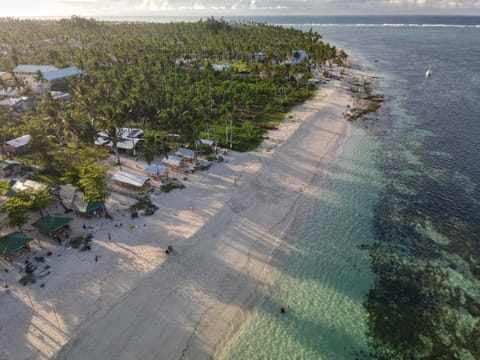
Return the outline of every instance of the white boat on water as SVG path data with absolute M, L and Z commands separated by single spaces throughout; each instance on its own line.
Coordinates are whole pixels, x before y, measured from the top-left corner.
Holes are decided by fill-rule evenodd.
M 426 71 L 425 76 L 426 78 L 430 77 L 432 74 L 433 73 L 431 69 L 430 68 Z

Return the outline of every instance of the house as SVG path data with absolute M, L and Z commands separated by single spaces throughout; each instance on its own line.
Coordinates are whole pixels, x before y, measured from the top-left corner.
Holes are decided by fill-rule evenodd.
M 168 156 L 168 159 L 166 156 L 161 162 L 164 164 L 168 167 L 175 170 L 179 170 L 182 167 L 184 159 L 182 157 L 172 156 Z
M 213 64 L 212 67 L 215 72 L 229 71 L 231 68 L 231 66 L 230 65 L 222 64 Z
M 69 103 L 71 100 L 71 96 L 70 94 L 66 92 L 56 91 L 49 91 L 50 94 L 54 100 L 61 100 L 67 103 Z
M 55 82 L 74 76 L 81 75 L 83 71 L 75 67 L 69 67 L 61 69 L 48 65 L 19 65 L 12 70 L 13 74 L 24 82 L 24 83 L 29 85 L 32 90 L 40 94 L 47 90 L 49 90 Z M 38 77 L 39 73 L 41 74 L 41 78 Z
M 31 139 L 31 135 L 25 135 L 8 141 L 4 144 L 3 149 L 5 153 L 7 153 L 14 154 L 23 152 L 27 150 L 29 146 L 27 146 Z
M 6 194 L 6 196 L 10 197 L 14 197 L 15 196 L 19 193 L 23 191 L 29 190 L 36 191 L 46 190 L 48 187 L 47 185 L 42 183 L 31 180 L 19 179 L 12 185 L 10 189 Z
M 3 71 L 0 71 L 0 78 L 1 80 L 6 81 L 12 79 L 12 77 L 11 73 Z
M 168 168 L 160 165 L 154 164 L 150 164 L 145 168 L 145 172 L 151 177 L 155 179 L 168 179 Z
M 185 160 L 192 162 L 196 160 L 197 156 L 197 155 L 196 151 L 188 149 L 183 148 L 179 148 L 175 153 L 175 155 L 180 157 L 184 159 Z
M 22 95 L 25 91 L 26 90 L 22 87 L 23 88 L 10 87 L 6 87 L 8 88 L 0 88 L 0 96 L 9 97 L 18 97 Z
M 254 61 L 259 62 L 264 62 L 266 60 L 266 56 L 264 52 L 256 52 L 258 53 L 254 53 L 253 57 Z
M 117 142 L 117 147 L 119 151 L 130 153 L 135 156 L 137 148 L 139 142 L 143 141 L 142 137 L 145 131 L 141 129 L 129 128 L 116 128 Z M 106 131 L 98 132 L 98 136 L 95 141 L 95 145 L 106 149 L 111 151 L 113 147 L 113 142 L 110 140 L 109 135 Z
M 52 71 L 59 70 L 56 67 L 48 65 L 19 65 L 13 69 L 12 72 L 15 77 L 24 82 L 26 82 L 29 77 L 35 76 L 39 72 L 43 74 Z
M 214 140 L 204 139 L 198 139 L 197 142 L 198 145 L 206 145 L 212 147 L 216 145 L 216 142 Z
M 111 180 L 119 185 L 126 187 L 135 189 L 140 190 L 146 188 L 150 180 L 149 176 L 144 176 L 138 175 L 123 171 L 119 171 L 112 176 Z
M 26 103 L 27 98 L 26 97 L 22 97 L 18 98 L 9 97 L 0 101 L 0 106 L 8 107 L 12 110 L 17 112 L 21 111 L 24 107 Z
M 304 60 L 308 62 L 308 55 L 306 51 L 304 50 L 292 50 L 291 54 L 290 63 L 290 64 L 295 65 L 299 65 L 303 64 Z
M 0 163 L 0 175 L 6 177 L 19 174 L 21 172 L 22 168 L 22 164 L 16 161 L 12 160 L 1 160 Z

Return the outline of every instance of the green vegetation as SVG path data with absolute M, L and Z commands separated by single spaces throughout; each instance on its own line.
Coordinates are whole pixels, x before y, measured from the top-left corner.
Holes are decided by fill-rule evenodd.
M 93 237 L 92 234 L 83 234 L 73 238 L 68 244 L 70 247 L 75 249 L 82 248 L 89 245 L 89 244 L 92 240 Z
M 7 193 L 11 186 L 10 182 L 7 180 L 0 180 L 0 195 L 5 195 Z
M 151 131 L 160 131 L 181 135 L 183 142 L 193 144 L 202 130 L 222 143 L 224 136 L 233 138 L 232 147 L 241 151 L 250 150 L 258 141 L 258 135 L 250 129 L 267 115 L 282 114 L 295 104 L 309 97 L 313 91 L 304 83 L 308 79 L 309 65 L 335 61 L 341 63 L 347 54 L 323 42 L 319 34 L 263 24 L 228 22 L 211 18 L 193 23 L 113 23 L 73 17 L 57 21 L 5 19 L 0 20 L 0 47 L 9 55 L 0 57 L 0 70 L 9 70 L 20 64 L 47 64 L 59 67 L 76 66 L 85 71 L 84 75 L 55 85 L 53 90 L 63 90 L 72 93 L 72 101 L 68 103 L 55 99 L 47 92 L 40 97 L 38 105 L 31 107 L 16 120 L 18 127 L 1 124 L 9 138 L 29 133 L 32 137 L 30 160 L 45 169 L 46 173 L 62 176 L 69 164 L 89 158 L 92 154 L 71 151 L 92 147 L 97 130 L 106 130 L 117 154 L 116 138 L 112 131 L 117 127 L 138 127 Z M 304 49 L 309 53 L 310 64 L 291 66 L 288 62 L 292 49 Z M 1 87 L 21 87 L 19 79 L 0 82 Z M 213 71 L 212 64 L 229 65 L 225 71 Z M 145 150 L 146 158 L 151 159 L 149 143 Z M 211 131 L 214 127 L 223 127 L 222 133 Z M 256 58 L 256 54 L 261 52 L 265 55 L 260 59 Z M 0 122 L 8 118 L 2 115 Z M 163 140 L 156 139 L 156 145 Z M 97 149 L 94 155 L 99 156 Z
M 184 185 L 175 182 L 171 182 L 160 186 L 160 190 L 163 192 L 167 193 L 175 189 L 183 189 L 184 187 Z
M 180 146 L 194 147 L 198 137 L 213 139 L 221 146 L 240 151 L 248 151 L 256 148 L 262 140 L 266 125 L 278 124 L 292 106 L 312 96 L 314 88 L 307 85 L 310 75 L 310 66 L 327 62 L 343 63 L 347 55 L 321 40 L 321 36 L 311 30 L 307 32 L 276 26 L 209 19 L 191 23 L 149 23 L 106 22 L 74 17 L 57 21 L 37 20 L 0 19 L 0 49 L 4 55 L 0 57 L 0 71 L 9 71 L 19 64 L 53 65 L 59 68 L 76 65 L 84 74 L 53 83 L 51 90 L 70 92 L 71 101 L 56 99 L 48 90 L 38 95 L 18 78 L 0 81 L 0 88 L 25 88 L 30 101 L 21 111 L 13 112 L 7 107 L 0 107 L 0 125 L 6 140 L 28 134 L 32 136 L 27 151 L 15 156 L 27 167 L 36 166 L 41 171 L 33 177 L 49 184 L 70 183 L 83 193 L 85 201 L 103 202 L 109 197 L 107 168 L 99 163 L 109 155 L 95 144 L 98 132 L 104 130 L 116 156 L 115 164 L 120 164 L 118 128 L 140 128 L 146 131 L 140 155 L 148 162 Z M 41 210 L 45 202 L 45 198 L 36 198 L 30 201 L 13 200 L 4 207 L 8 214 L 7 225 L 20 227 L 27 221 L 25 208 Z M 306 49 L 310 61 L 291 66 L 289 60 L 293 49 Z M 223 71 L 216 71 L 212 65 L 221 65 Z M 33 76 L 44 83 L 43 74 Z M 164 190 L 169 191 L 177 185 L 169 184 Z

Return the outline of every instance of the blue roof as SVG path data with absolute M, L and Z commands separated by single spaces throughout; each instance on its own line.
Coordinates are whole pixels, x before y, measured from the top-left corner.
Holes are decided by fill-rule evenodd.
M 37 71 L 41 71 L 42 73 L 54 71 L 55 70 L 59 70 L 55 67 L 50 65 L 31 65 L 21 64 L 19 65 L 13 69 L 13 72 L 15 72 L 36 73 Z
M 57 70 L 45 72 L 43 74 L 43 78 L 48 81 L 54 80 L 56 79 L 65 78 L 71 76 L 83 74 L 81 70 L 75 67 L 67 67 L 69 68 L 65 68 Z

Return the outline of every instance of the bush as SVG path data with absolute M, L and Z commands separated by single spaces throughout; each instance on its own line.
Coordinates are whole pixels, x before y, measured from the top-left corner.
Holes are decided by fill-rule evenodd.
M 34 276 L 30 275 L 26 274 L 28 275 L 23 276 L 19 281 L 20 284 L 24 286 L 26 286 L 31 283 L 32 284 L 36 283 L 36 280 Z
M 71 248 L 77 249 L 81 247 L 87 246 L 91 241 L 93 237 L 93 235 L 88 233 L 89 234 L 83 234 L 76 237 L 71 240 L 68 244 Z
M 172 182 L 161 186 L 160 189 L 162 192 L 166 192 L 167 193 L 175 189 L 180 188 L 178 189 L 183 189 L 185 186 L 181 184 L 174 182 Z

